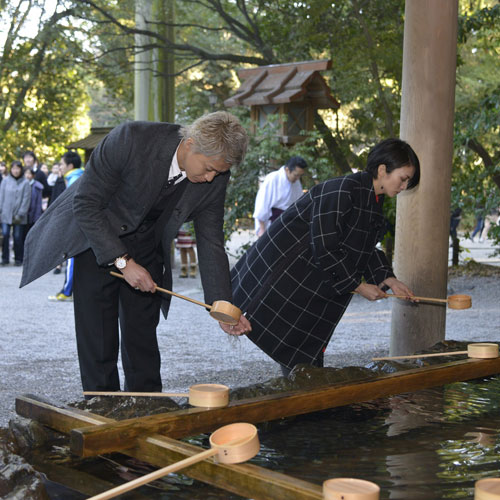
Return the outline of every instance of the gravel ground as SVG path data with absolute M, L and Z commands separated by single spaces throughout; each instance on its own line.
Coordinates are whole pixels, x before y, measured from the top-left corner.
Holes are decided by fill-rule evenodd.
M 73 401 L 81 398 L 81 389 L 74 333 L 73 303 L 54 303 L 47 300 L 48 296 L 59 291 L 63 282 L 63 275 L 49 274 L 22 289 L 18 288 L 22 268 L 12 266 L 0 267 L 1 312 L 0 319 L 0 427 L 5 426 L 13 415 L 15 396 L 28 393 L 36 394 L 56 403 Z M 279 367 L 246 338 L 233 338 L 226 336 L 215 321 L 201 307 L 173 297 L 169 319 L 161 321 L 158 331 L 159 343 L 162 356 L 162 378 L 165 391 L 185 391 L 191 385 L 202 382 L 223 383 L 231 387 L 244 386 L 264 381 L 280 375 Z M 369 302 L 356 295 L 338 327 L 326 352 L 325 362 L 326 366 L 364 366 L 374 356 L 387 355 L 390 338 L 391 301 Z M 483 277 L 458 277 L 450 279 L 448 293 L 465 293 L 472 296 L 473 309 L 459 311 L 447 310 L 446 339 L 470 341 L 500 341 L 500 276 Z M 203 301 L 202 291 L 199 279 L 182 279 L 174 278 L 174 291 Z

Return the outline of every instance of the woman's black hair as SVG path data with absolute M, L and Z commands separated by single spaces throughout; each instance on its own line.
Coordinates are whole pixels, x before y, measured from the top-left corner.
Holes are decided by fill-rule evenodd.
M 382 164 L 386 166 L 386 172 L 389 173 L 394 170 L 406 166 L 412 166 L 416 169 L 414 175 L 408 184 L 407 189 L 412 189 L 418 185 L 420 178 L 420 164 L 417 155 L 408 143 L 402 140 L 394 138 L 390 138 L 380 142 L 371 149 L 368 155 L 366 171 L 371 173 L 375 180 L 378 175 L 378 167 Z

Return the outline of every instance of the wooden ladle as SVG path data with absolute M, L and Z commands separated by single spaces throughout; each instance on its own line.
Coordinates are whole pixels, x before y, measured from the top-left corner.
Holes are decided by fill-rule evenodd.
M 471 307 L 471 297 L 468 295 L 460 294 L 450 295 L 447 299 L 443 299 L 435 298 L 414 296 L 410 298 L 426 302 L 447 303 L 450 309 L 467 309 Z M 408 298 L 404 295 L 386 294 L 386 297 L 395 298 Z
M 197 454 L 129 482 L 92 497 L 88 500 L 105 500 L 113 498 L 119 495 L 184 468 L 216 455 L 218 462 L 226 464 L 232 464 L 244 462 L 255 456 L 260 451 L 260 443 L 258 438 L 257 429 L 254 425 L 247 423 L 234 423 L 220 428 L 210 435 L 210 449 Z
M 500 500 L 500 478 L 484 478 L 476 481 L 475 486 L 474 500 Z
M 196 300 L 174 292 L 160 287 L 156 286 L 156 290 L 188 301 L 204 307 L 210 310 L 209 314 L 219 322 L 231 325 L 235 325 L 238 323 L 242 313 L 240 309 L 229 302 L 223 300 L 215 301 L 211 306 L 202 302 Z M 125 279 L 122 274 L 111 271 L 110 274 L 118 278 Z
M 469 358 L 478 359 L 491 359 L 499 357 L 499 348 L 497 343 L 470 343 L 466 351 L 456 351 L 440 353 L 433 353 L 417 355 L 410 355 L 387 357 L 382 357 L 372 358 L 373 361 L 404 359 L 413 359 L 431 357 L 436 357 L 454 355 L 467 354 Z
M 221 384 L 197 384 L 189 387 L 189 393 L 176 393 L 154 392 L 125 392 L 117 391 L 113 392 L 101 391 L 83 391 L 84 396 L 124 396 L 147 397 L 188 397 L 190 406 L 213 408 L 226 407 L 229 402 L 229 387 Z
M 376 484 L 372 482 L 364 480 L 351 478 L 335 478 L 327 480 L 323 484 L 323 499 L 328 500 L 379 500 L 380 487 Z

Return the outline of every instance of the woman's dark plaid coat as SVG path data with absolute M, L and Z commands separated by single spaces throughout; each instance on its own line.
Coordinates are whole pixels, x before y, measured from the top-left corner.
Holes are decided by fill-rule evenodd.
M 361 172 L 323 182 L 315 186 L 282 214 L 236 264 L 231 273 L 234 304 L 244 311 L 252 326 L 249 338 L 276 361 L 290 368 L 299 363 L 317 364 L 335 328 L 351 299 L 351 293 L 360 283 L 363 276 L 368 283 L 377 284 L 394 275 L 383 252 L 375 248 L 384 225 L 382 211 L 383 197 L 376 198 L 371 173 Z

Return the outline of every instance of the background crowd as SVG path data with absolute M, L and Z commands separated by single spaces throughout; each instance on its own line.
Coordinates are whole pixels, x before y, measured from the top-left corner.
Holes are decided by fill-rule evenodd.
M 50 172 L 47 165 L 39 162 L 36 154 L 32 151 L 26 151 L 22 156 L 22 161 L 15 160 L 8 167 L 5 162 L 0 162 L 0 221 L 2 228 L 2 255 L 1 266 L 8 266 L 11 262 L 11 254 L 13 253 L 14 265 L 19 266 L 23 265 L 24 251 L 24 242 L 29 231 L 45 210 L 69 184 L 78 178 L 83 171 L 79 154 L 72 151 L 65 153 L 59 162 L 52 165 Z
M 83 171 L 81 158 L 75 151 L 67 151 L 60 160 L 49 168 L 46 163 L 40 163 L 34 151 L 26 151 L 22 156 L 22 161 L 16 160 L 8 166 L 4 161 L 0 161 L 0 221 L 2 228 L 2 255 L 1 266 L 10 265 L 12 253 L 14 265 L 21 266 L 23 262 L 25 238 L 31 228 L 50 204 L 70 185 L 79 178 Z M 303 194 L 300 179 L 307 165 L 302 157 L 293 157 L 280 169 L 268 175 L 260 187 L 256 201 L 254 217 L 256 224 L 257 234 L 263 232 L 260 227 L 269 223 L 260 221 L 259 212 L 270 208 L 263 201 L 264 187 L 269 189 L 271 179 L 277 184 L 280 172 L 287 172 L 282 174 L 284 186 L 274 186 L 271 191 L 274 197 L 281 196 L 287 206 Z M 195 251 L 196 243 L 192 227 L 183 227 L 176 240 L 176 247 L 181 253 L 181 277 L 196 276 L 197 264 Z M 490 223 L 500 224 L 499 213 L 486 214 L 483 207 L 476 207 L 474 226 L 469 236 L 472 242 L 477 235 L 479 243 L 484 242 Z M 66 270 L 66 278 L 62 290 L 57 294 L 49 297 L 50 300 L 71 300 L 72 290 L 71 261 Z M 450 235 L 452 239 L 457 238 L 457 229 L 462 220 L 462 209 L 452 211 L 450 223 Z M 54 271 L 55 275 L 61 273 L 63 269 L 59 265 Z M 290 198 L 292 190 L 295 186 L 298 194 Z M 293 174 L 298 178 L 290 179 Z

